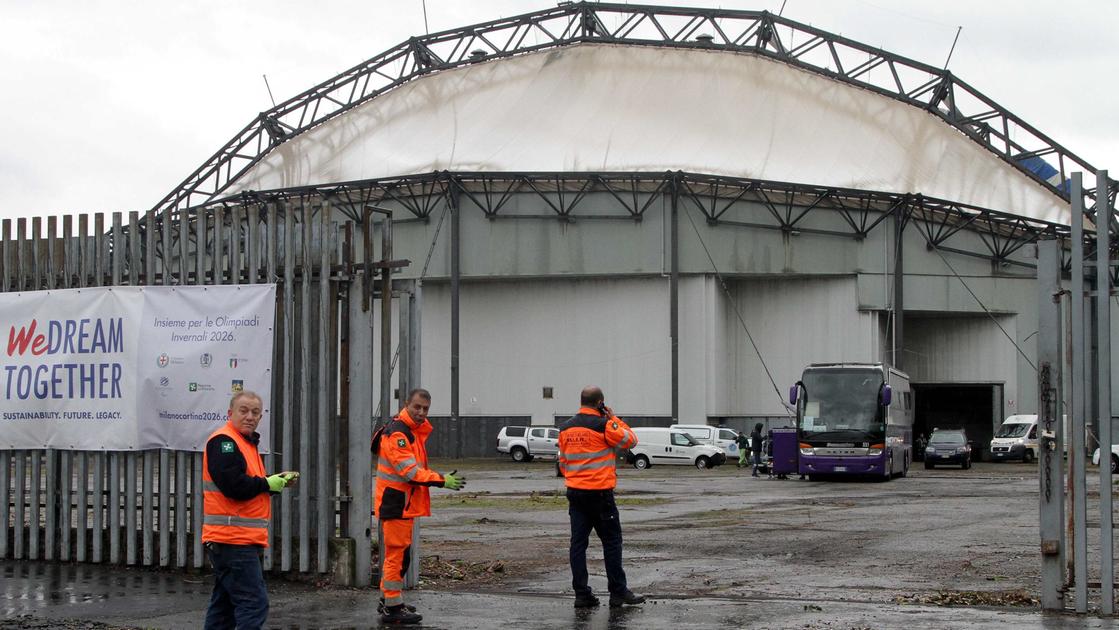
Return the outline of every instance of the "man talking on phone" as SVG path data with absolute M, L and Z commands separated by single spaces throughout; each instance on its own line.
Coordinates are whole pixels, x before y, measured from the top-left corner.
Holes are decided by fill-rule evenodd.
M 616 484 L 617 449 L 631 448 L 638 443 L 633 430 L 606 406 L 601 388 L 587 385 L 582 391 L 579 412 L 560 427 L 558 462 L 566 483 L 571 531 L 569 557 L 576 608 L 588 608 L 598 606 L 600 602 L 589 586 L 586 559 L 589 535 L 593 528 L 602 543 L 611 607 L 641 604 L 646 598 L 629 590 L 622 564 L 622 533 L 613 491 Z

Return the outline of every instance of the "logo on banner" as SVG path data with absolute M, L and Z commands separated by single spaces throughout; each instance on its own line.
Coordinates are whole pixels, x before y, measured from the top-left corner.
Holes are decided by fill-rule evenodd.
M 157 359 L 157 363 L 158 367 L 163 368 L 169 364 L 170 360 L 169 356 L 165 353 L 161 353 Z
M 170 383 L 169 378 L 167 377 L 161 377 L 159 383 L 160 387 L 168 387 Z
M 200 357 L 200 363 L 201 367 L 205 368 L 209 368 L 212 363 L 212 355 L 209 353 L 203 353 Z
M 188 385 L 188 391 L 193 392 L 199 391 L 198 390 L 198 384 L 194 382 L 190 382 Z
M 233 379 L 231 383 L 231 393 L 238 393 L 244 391 L 244 383 L 242 379 Z
M 232 368 L 237 368 L 238 364 L 238 358 L 230 358 L 229 361 L 229 367 Z

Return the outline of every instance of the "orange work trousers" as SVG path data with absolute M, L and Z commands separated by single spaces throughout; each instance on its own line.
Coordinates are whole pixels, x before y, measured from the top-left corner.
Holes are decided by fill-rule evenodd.
M 378 522 L 381 529 L 384 552 L 381 561 L 381 582 L 380 586 L 383 594 L 385 606 L 395 606 L 403 603 L 402 590 L 404 586 L 404 574 L 410 562 L 410 549 L 413 531 L 413 519 L 386 519 Z

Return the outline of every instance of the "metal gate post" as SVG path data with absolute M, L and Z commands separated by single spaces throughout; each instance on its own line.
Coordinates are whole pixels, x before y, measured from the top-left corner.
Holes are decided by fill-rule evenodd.
M 1070 291 L 1071 358 L 1072 357 L 1070 426 L 1070 474 L 1072 482 L 1072 513 L 1070 517 L 1073 524 L 1073 577 L 1076 612 L 1087 613 L 1087 529 L 1085 447 L 1086 400 L 1085 381 L 1084 271 L 1083 224 L 1083 206 L 1082 173 L 1073 173 L 1071 195 L 1071 260 L 1072 284 Z
M 372 420 L 375 407 L 373 402 L 376 390 L 372 380 L 374 355 L 373 350 L 373 325 L 372 310 L 365 307 L 362 297 L 362 285 L 368 279 L 356 277 L 349 284 L 347 305 L 349 320 L 348 339 L 350 348 L 348 369 L 349 379 L 346 384 L 349 393 L 348 432 L 349 501 L 347 505 L 347 530 L 354 539 L 354 586 L 369 586 L 372 579 L 372 469 L 373 463 L 369 446 L 372 438 Z
M 1101 613 L 1107 615 L 1114 614 L 1114 563 L 1112 516 L 1112 474 L 1105 455 L 1109 454 L 1112 441 L 1111 410 L 1110 283 L 1111 271 L 1109 263 L 1111 210 L 1108 200 L 1108 178 L 1106 169 L 1097 172 L 1096 222 L 1097 246 L 1096 292 L 1098 349 L 1097 358 L 1099 383 L 1098 388 L 1098 408 L 1100 453 L 1100 493 Z
M 1058 243 L 1055 239 L 1038 242 L 1038 293 L 1039 315 L 1038 356 L 1038 406 L 1040 435 L 1039 446 L 1039 498 L 1041 553 L 1041 605 L 1044 610 L 1062 610 L 1064 606 L 1064 568 L 1062 564 L 1064 487 L 1062 480 L 1062 441 L 1059 375 L 1061 366 L 1060 343 L 1059 275 L 1060 269 Z

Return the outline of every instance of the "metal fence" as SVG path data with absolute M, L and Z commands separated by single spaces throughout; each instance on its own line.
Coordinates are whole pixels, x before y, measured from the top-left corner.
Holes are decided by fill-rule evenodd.
M 210 285 L 276 282 L 277 308 L 273 357 L 273 378 L 270 408 L 274 451 L 264 457 L 267 471 L 300 470 L 301 481 L 274 504 L 270 547 L 263 558 L 266 570 L 324 573 L 331 569 L 331 538 L 368 535 L 368 441 L 355 449 L 349 444 L 370 432 L 371 404 L 362 397 L 376 396 L 370 368 L 353 373 L 348 340 L 358 338 L 365 353 L 372 353 L 369 245 L 372 222 L 337 221 L 327 206 L 287 203 L 158 214 L 122 213 L 7 220 L 0 225 L 0 291 L 13 292 L 120 285 Z M 0 558 L 70 561 L 168 567 L 202 567 L 202 453 L 161 449 L 125 452 L 101 452 L 42 449 L 0 451 L 0 548 Z M 360 421 L 351 423 L 352 391 L 364 392 L 354 405 Z M 357 573 L 368 579 L 368 566 Z

